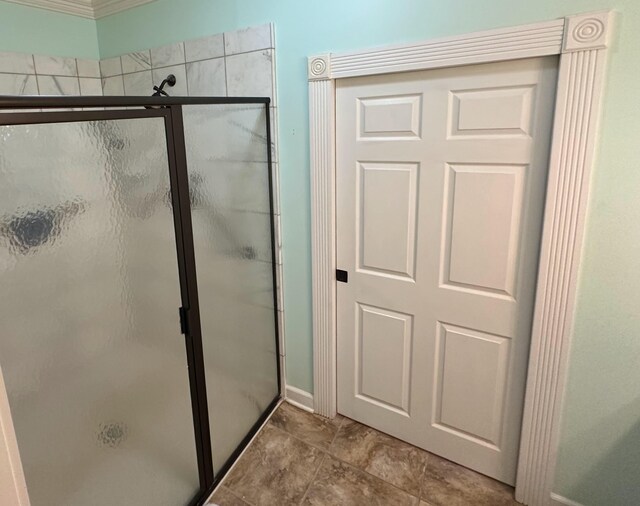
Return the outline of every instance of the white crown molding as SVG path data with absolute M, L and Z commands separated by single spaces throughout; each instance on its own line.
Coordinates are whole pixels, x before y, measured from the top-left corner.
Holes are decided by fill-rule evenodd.
M 31 7 L 39 8 L 61 13 L 78 16 L 91 19 L 96 19 L 139 6 L 155 0 L 4 0 L 6 1 Z
M 153 0 L 92 0 L 94 19 L 98 19 L 110 15 L 136 7 L 142 5 L 152 2 Z
M 93 13 L 93 7 L 90 0 L 5 0 L 12 3 L 13 3 L 67 14 L 89 18 L 94 18 Z
M 313 326 L 314 356 L 314 412 L 327 417 L 335 417 L 337 396 L 336 358 L 335 219 L 335 82 L 341 78 L 433 69 L 559 54 L 559 72 L 540 261 L 516 488 L 516 500 L 532 506 L 549 506 L 557 456 L 560 417 L 564 394 L 578 277 L 591 172 L 594 160 L 611 17 L 608 11 L 573 16 L 558 20 L 356 52 L 311 56 L 308 63 L 310 132 Z

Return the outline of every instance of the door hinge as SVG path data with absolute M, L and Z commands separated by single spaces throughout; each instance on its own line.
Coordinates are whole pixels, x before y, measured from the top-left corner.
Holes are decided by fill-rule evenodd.
M 189 332 L 188 320 L 187 309 L 183 307 L 180 307 L 179 310 L 180 328 L 182 334 L 187 335 Z
M 344 270 L 337 269 L 336 272 L 336 280 L 340 282 L 347 283 L 348 283 L 348 272 Z

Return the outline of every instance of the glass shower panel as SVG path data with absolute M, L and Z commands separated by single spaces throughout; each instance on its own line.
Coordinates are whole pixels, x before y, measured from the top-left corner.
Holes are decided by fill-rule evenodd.
M 32 505 L 99 506 L 151 504 L 173 506 L 187 503 L 200 491 L 185 346 L 178 324 L 178 308 L 181 302 L 170 191 L 164 119 L 157 117 L 68 123 L 0 126 L 0 361 Z
M 219 471 L 278 393 L 277 354 L 274 316 L 273 275 L 266 113 L 264 104 L 209 105 L 183 106 L 196 265 L 214 470 Z

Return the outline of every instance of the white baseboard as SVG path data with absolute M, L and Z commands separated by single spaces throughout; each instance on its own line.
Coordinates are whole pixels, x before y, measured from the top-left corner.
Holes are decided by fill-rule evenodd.
M 285 400 L 291 404 L 299 408 L 312 413 L 314 412 L 313 405 L 313 395 L 301 389 L 289 385 L 285 385 Z
M 576 502 L 554 493 L 552 493 L 550 503 L 551 506 L 582 506 L 580 503 Z

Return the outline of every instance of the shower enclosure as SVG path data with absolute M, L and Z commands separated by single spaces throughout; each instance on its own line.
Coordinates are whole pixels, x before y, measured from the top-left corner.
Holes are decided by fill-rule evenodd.
M 81 97 L 0 97 L 0 363 L 31 505 L 200 505 L 280 399 L 269 98 Z

